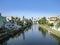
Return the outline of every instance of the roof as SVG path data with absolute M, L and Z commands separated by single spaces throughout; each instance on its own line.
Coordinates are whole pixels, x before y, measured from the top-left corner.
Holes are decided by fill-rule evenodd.
M 57 17 L 50 17 L 49 20 L 52 21 L 56 21 L 57 19 Z

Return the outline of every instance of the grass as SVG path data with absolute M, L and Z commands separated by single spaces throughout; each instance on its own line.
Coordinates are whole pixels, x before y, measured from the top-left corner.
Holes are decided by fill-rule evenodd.
M 46 24 L 44 25 L 37 24 L 42 28 L 43 28 L 48 31 L 49 31 L 53 34 L 59 37 L 60 37 L 60 31 L 52 29 L 47 25 Z

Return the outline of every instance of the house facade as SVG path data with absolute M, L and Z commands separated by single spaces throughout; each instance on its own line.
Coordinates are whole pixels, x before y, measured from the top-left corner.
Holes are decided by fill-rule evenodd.
M 58 21 L 58 17 L 60 19 L 60 17 L 57 16 L 57 17 L 50 17 L 48 21 L 49 23 L 53 23 L 54 25 L 52 28 L 52 29 L 60 31 L 60 27 L 57 29 L 56 25 Z
M 57 17 L 50 17 L 49 19 L 48 17 L 48 22 L 51 23 L 56 23 L 57 19 Z
M 18 29 L 22 26 L 18 25 L 16 25 L 18 24 L 14 22 L 14 19 L 13 21 L 11 16 L 8 17 L 6 17 L 5 26 L 5 28 L 10 29 Z

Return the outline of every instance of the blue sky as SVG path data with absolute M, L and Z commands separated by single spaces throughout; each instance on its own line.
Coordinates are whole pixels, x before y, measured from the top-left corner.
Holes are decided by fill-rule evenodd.
M 20 17 L 24 16 L 28 18 L 35 17 L 35 18 L 40 17 L 46 16 L 47 17 L 52 16 L 56 16 L 60 15 L 60 0 L 0 0 L 0 12 L 2 12 L 2 15 L 5 16 L 16 16 Z

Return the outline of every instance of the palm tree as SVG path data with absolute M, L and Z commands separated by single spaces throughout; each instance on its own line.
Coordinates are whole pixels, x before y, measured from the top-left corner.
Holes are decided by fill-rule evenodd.
M 38 22 L 40 23 L 38 24 L 46 24 L 47 22 L 46 17 L 41 18 Z

